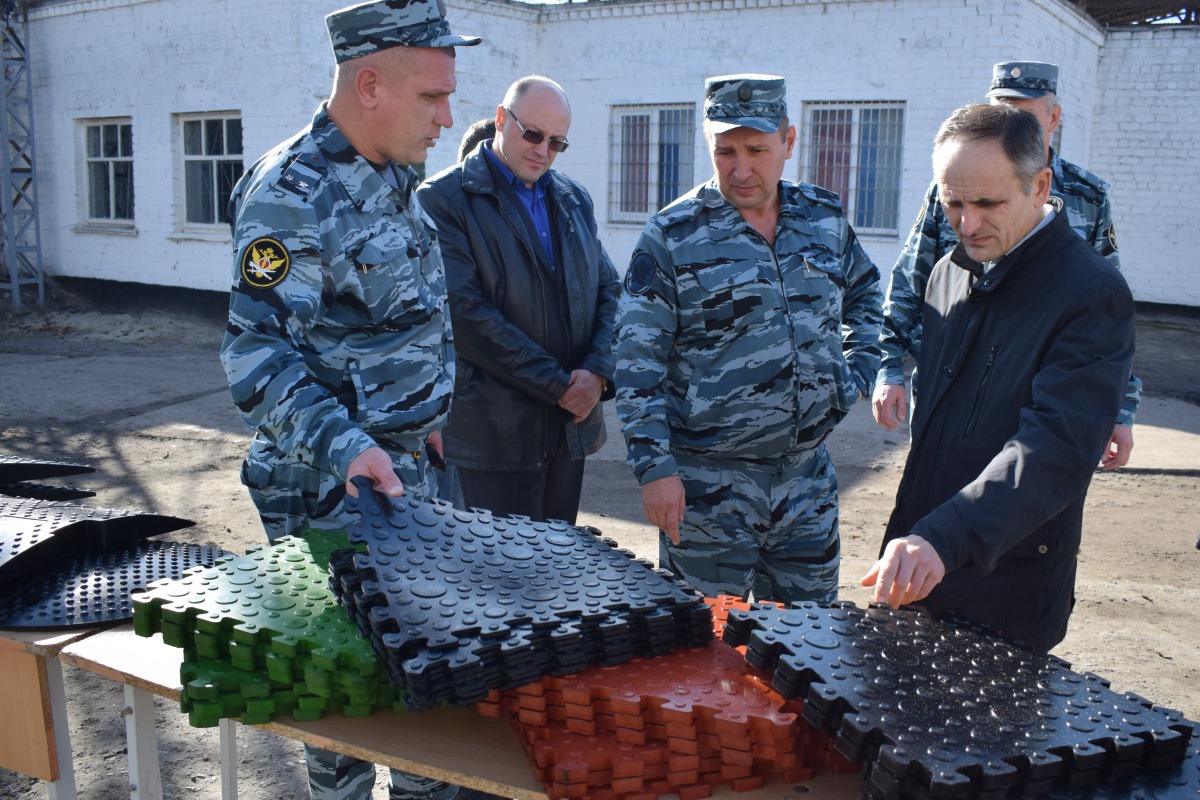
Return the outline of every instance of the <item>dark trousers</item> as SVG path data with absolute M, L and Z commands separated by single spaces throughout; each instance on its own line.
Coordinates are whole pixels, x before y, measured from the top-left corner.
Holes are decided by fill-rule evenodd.
M 464 507 L 486 509 L 498 516 L 522 515 L 538 521 L 555 519 L 575 524 L 579 507 L 585 459 L 572 460 L 564 438 L 560 437 L 554 455 L 543 469 L 524 471 L 497 471 L 462 468 L 457 469 Z

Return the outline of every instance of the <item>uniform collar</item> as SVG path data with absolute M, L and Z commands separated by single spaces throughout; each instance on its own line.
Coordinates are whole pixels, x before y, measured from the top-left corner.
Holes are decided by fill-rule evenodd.
M 393 199 L 393 189 L 379 174 L 371 163 L 356 151 L 329 115 L 324 103 L 314 117 L 311 130 L 313 141 L 331 167 L 332 173 L 343 186 L 351 199 L 360 210 L 370 213 Z M 418 176 L 411 167 L 389 164 L 394 168 L 398 183 L 396 203 L 402 208 L 408 209 L 411 194 L 418 182 Z
M 708 226 L 713 240 L 724 240 L 738 235 L 753 228 L 737 209 L 721 194 L 715 177 L 701 187 L 699 198 L 708 212 Z M 795 187 L 781 180 L 776 188 L 779 193 L 780 203 L 779 215 L 776 224 L 777 229 L 791 229 L 806 233 L 812 230 L 809 216 L 804 207 L 797 203 L 795 193 L 789 190 Z

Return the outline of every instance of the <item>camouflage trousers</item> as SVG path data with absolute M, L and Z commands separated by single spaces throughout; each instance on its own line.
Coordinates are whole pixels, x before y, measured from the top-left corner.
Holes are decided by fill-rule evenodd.
M 311 800 L 370 800 L 376 777 L 376 769 L 374 764 L 328 750 L 306 745 L 305 752 Z M 391 769 L 388 800 L 462 800 L 459 787 L 440 781 Z
M 784 459 L 772 466 L 700 459 L 675 453 L 678 470 L 685 491 L 687 507 L 680 527 L 679 546 L 660 531 L 660 565 L 710 597 L 722 593 L 787 603 L 804 600 L 825 603 L 837 600 L 840 558 L 836 472 L 824 445 Z
M 270 541 L 286 535 L 300 535 L 307 529 L 344 530 L 355 517 L 344 509 L 345 483 L 333 475 L 320 472 L 289 457 L 261 438 L 255 437 L 241 469 L 241 481 L 246 486 Z M 413 442 L 410 449 L 394 448 L 390 445 L 382 445 L 392 458 L 393 466 L 408 493 L 420 497 L 439 497 L 436 473 L 421 448 L 421 442 Z

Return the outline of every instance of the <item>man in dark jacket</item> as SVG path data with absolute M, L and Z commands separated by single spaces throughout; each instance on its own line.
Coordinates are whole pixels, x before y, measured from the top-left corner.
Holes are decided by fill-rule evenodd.
M 600 401 L 612 397 L 612 344 L 618 277 L 598 237 L 591 198 L 581 185 L 550 168 L 557 154 L 566 150 L 571 111 L 562 88 L 547 78 L 531 76 L 515 81 L 496 110 L 496 137 L 479 145 L 460 164 L 433 177 L 416 195 L 436 224 L 444 258 L 457 359 L 455 394 L 444 442 L 446 460 L 457 467 L 464 504 L 503 514 L 521 514 L 537 519 L 576 521 L 586 455 L 596 452 L 606 440 Z
M 1131 294 L 1119 272 L 1072 231 L 1059 203 L 1048 203 L 1051 178 L 1036 117 L 1005 105 L 970 105 L 958 110 L 938 129 L 933 159 L 941 202 L 961 243 L 936 265 L 928 286 L 923 313 L 925 341 L 919 360 L 923 396 L 913 420 L 912 444 L 880 559 L 862 581 L 875 587 L 874 601 L 899 605 L 920 601 L 929 608 L 953 610 L 1043 652 L 1063 640 L 1071 610 L 1086 491 L 1121 404 L 1134 348 L 1134 309 Z

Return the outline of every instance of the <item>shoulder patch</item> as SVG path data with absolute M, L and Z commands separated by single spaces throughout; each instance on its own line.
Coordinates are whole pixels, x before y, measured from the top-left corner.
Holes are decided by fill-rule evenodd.
M 703 202 L 697 197 L 687 197 L 677 200 L 659 211 L 651 218 L 651 222 L 664 230 L 680 222 L 698 217 L 703 208 Z
M 243 281 L 252 288 L 263 289 L 270 288 L 280 283 L 290 271 L 291 257 L 285 246 L 277 239 L 270 237 L 261 237 L 251 242 L 246 248 L 241 259 L 240 271 Z
M 626 291 L 635 296 L 640 296 L 646 293 L 653 284 L 657 266 L 654 258 L 644 251 L 637 251 L 633 256 L 625 277 L 624 284 Z
M 812 201 L 822 205 L 828 206 L 837 209 L 842 209 L 842 203 L 839 196 L 835 193 L 822 187 L 802 182 L 797 184 L 802 194 Z
M 300 153 L 283 170 L 277 182 L 278 187 L 307 199 L 318 183 L 324 177 L 325 169 L 312 154 Z

